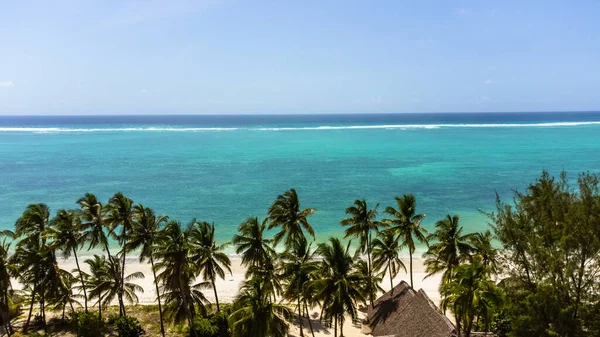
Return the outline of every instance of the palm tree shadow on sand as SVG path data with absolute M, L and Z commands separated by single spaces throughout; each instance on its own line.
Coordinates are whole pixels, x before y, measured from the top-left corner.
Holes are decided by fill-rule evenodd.
M 331 327 L 327 327 L 319 318 L 319 314 L 314 311 L 311 315 L 310 323 L 311 322 L 314 333 L 319 333 L 327 335 L 332 335 L 332 332 L 330 331 Z M 303 317 L 302 323 L 303 321 L 304 337 L 311 337 L 310 326 L 306 317 Z M 294 315 L 292 322 L 296 322 L 295 327 L 298 328 L 298 316 Z M 287 337 L 299 337 L 300 335 L 294 331 L 294 333 L 289 333 Z

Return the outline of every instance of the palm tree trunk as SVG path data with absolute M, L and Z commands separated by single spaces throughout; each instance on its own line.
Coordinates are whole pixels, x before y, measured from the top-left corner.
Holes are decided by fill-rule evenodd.
M 30 305 L 28 317 L 26 322 L 23 328 L 23 333 L 27 333 L 31 318 L 32 314 L 33 307 L 35 299 L 35 295 L 37 290 L 37 282 L 35 282 L 34 285 L 33 290 L 31 294 L 31 303 Z
M 45 288 L 42 282 L 42 287 L 40 293 L 40 300 L 41 298 L 40 304 L 40 308 L 42 320 L 42 323 L 44 327 L 45 332 L 47 332 L 46 320 L 45 309 Z
M 125 248 L 127 242 L 126 239 L 126 227 L 124 222 L 123 227 L 123 234 L 122 232 L 123 240 L 123 256 L 121 272 L 120 278 L 119 293 L 120 300 L 122 303 L 123 299 L 124 289 L 124 284 L 126 257 L 126 252 L 127 252 Z M 124 304 L 123 307 L 123 315 L 126 316 Z
M 393 290 L 394 290 L 392 274 L 390 260 L 388 260 L 388 268 L 390 279 L 391 293 L 393 296 Z
M 160 323 L 161 333 L 163 337 L 165 336 L 165 335 L 162 310 L 161 303 L 159 288 L 155 270 L 154 263 L 152 255 L 151 254 L 150 258 L 152 270 L 154 278 L 154 282 L 155 284 L 157 297 L 159 313 Z
M 7 335 L 10 337 L 10 336 L 13 331 L 10 321 L 10 311 L 8 294 L 8 290 L 7 288 L 4 292 L 3 297 L 4 295 L 4 300 L 6 307 L 6 327 Z
M 4 303 L 2 303 L 2 310 L 1 317 L 4 324 L 7 335 L 8 336 L 10 336 L 9 319 L 9 310 L 8 301 L 5 300 L 5 298 L 3 299 Z
M 374 303 L 373 292 L 373 287 L 374 289 L 372 282 L 372 271 L 371 262 L 372 264 L 371 257 L 371 232 L 370 230 L 368 234 L 367 249 L 367 254 L 368 260 L 367 258 L 368 279 L 369 293 L 369 297 L 371 306 L 372 308 Z
M 62 316 L 62 320 L 64 323 L 65 319 L 65 313 L 66 305 L 63 305 Z
M 461 328 L 461 323 L 457 313 L 456 314 L 456 309 L 455 312 L 454 310 L 455 314 L 455 315 L 457 331 L 458 336 L 461 336 L 462 329 Z
M 191 307 L 192 308 L 188 307 L 188 311 L 189 315 L 188 314 L 188 319 L 190 330 L 191 334 L 192 332 L 192 337 L 197 337 L 198 333 L 195 329 L 193 325 L 193 323 L 195 316 L 195 309 L 193 304 L 192 303 Z M 185 301 L 183 302 L 187 303 L 187 301 Z M 186 304 L 185 304 L 186 306 L 188 305 Z
M 115 270 L 114 261 L 110 252 L 108 243 L 108 239 L 107 238 L 104 242 L 105 249 L 107 252 L 108 257 L 111 264 L 111 271 L 113 275 L 113 277 L 119 288 L 120 290 L 121 284 L 118 270 L 118 266 L 116 266 L 117 270 Z M 117 296 L 118 297 L 120 316 L 125 316 L 125 311 L 124 304 L 121 292 L 119 290 Z
M 306 301 L 305 299 L 304 304 L 305 310 L 307 319 L 308 319 L 309 326 L 311 331 L 312 337 L 316 337 L 315 336 L 311 320 L 310 315 Z
M 319 302 L 319 304 L 321 307 L 319 318 L 319 321 L 322 321 L 323 319 L 324 307 L 324 303 L 322 306 Z
M 470 316 L 467 328 L 465 332 L 465 337 L 470 337 L 473 323 L 474 318 Z
M 334 315 L 334 337 L 337 337 L 337 328 L 338 316 L 336 315 Z
M 298 320 L 300 332 L 300 336 L 302 337 L 304 336 L 303 329 L 302 314 L 300 297 L 298 297 Z
M 340 337 L 343 337 L 343 328 L 344 320 L 343 313 L 340 317 Z
M 412 255 L 413 253 L 411 249 L 409 249 L 409 257 L 410 277 L 410 283 L 412 289 L 413 287 L 413 266 Z
M 98 304 L 99 312 L 98 310 L 99 314 L 99 320 L 102 321 L 102 306 L 101 299 L 102 301 L 102 296 L 100 295 L 102 295 L 100 292 L 99 297 Z
M 78 260 L 77 253 L 75 248 L 73 248 L 73 251 L 76 263 L 77 268 L 79 273 L 80 279 L 81 282 L 84 295 L 84 306 L 86 314 L 88 312 L 87 301 L 87 295 L 84 281 L 83 276 L 81 272 L 80 266 Z
M 189 316 L 189 314 L 187 318 L 188 322 L 188 325 L 190 329 L 190 334 L 191 332 L 192 337 L 196 337 L 196 332 L 192 324 L 192 320 Z
M 217 293 L 215 280 L 213 279 L 211 283 L 212 283 L 214 293 L 215 297 L 215 301 L 217 306 L 217 311 L 220 312 L 219 301 L 218 302 L 218 297 Z

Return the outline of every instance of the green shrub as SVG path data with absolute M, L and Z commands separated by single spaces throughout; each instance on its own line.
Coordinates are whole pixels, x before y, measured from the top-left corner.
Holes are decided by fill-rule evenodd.
M 46 337 L 51 336 L 44 333 L 34 332 L 33 332 L 26 335 L 29 337 Z
M 191 328 L 195 330 L 197 337 L 229 337 L 230 335 L 227 317 L 227 315 L 222 313 L 217 313 L 207 318 L 203 317 L 196 317 L 192 323 L 192 327 L 186 328 L 184 332 L 186 337 L 192 337 Z
M 78 337 L 99 337 L 103 336 L 104 323 L 99 318 L 96 313 L 90 312 L 86 313 L 82 311 L 79 311 L 70 313 L 70 324 L 73 330 Z
M 133 317 L 126 317 L 124 316 L 117 319 L 116 318 L 115 325 L 119 337 L 138 337 L 145 334 L 145 332 L 137 318 Z
M 195 336 L 200 337 L 214 337 L 218 330 L 217 326 L 213 326 L 211 320 L 207 318 L 201 317 L 197 317 L 192 321 L 192 326 L 185 329 L 185 337 L 192 337 L 195 335 L 191 333 L 192 328 L 196 332 Z
M 214 314 L 211 318 L 211 320 L 212 324 L 218 328 L 217 333 L 214 337 L 228 337 L 230 336 L 229 327 L 228 315 L 223 312 L 222 312 Z
M 106 323 L 110 325 L 114 325 L 121 316 L 117 313 L 112 313 L 108 315 L 106 319 Z

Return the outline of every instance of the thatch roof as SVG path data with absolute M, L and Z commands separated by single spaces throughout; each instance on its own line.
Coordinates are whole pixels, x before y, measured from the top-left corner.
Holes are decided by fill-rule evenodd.
M 455 327 L 451 322 L 433 303 L 427 296 L 422 289 L 417 292 L 413 289 L 405 282 L 401 282 L 389 292 L 383 295 L 374 302 L 374 306 L 369 308 L 367 318 L 367 323 L 371 330 L 372 336 L 417 337 L 456 337 L 457 333 Z

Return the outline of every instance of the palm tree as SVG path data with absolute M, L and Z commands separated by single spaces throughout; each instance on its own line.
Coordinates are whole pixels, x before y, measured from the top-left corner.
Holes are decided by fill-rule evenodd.
M 48 225 L 50 216 L 50 210 L 46 204 L 41 203 L 39 204 L 31 204 L 26 207 L 26 209 L 18 219 L 15 224 L 15 237 L 27 236 L 24 240 L 41 242 L 45 244 L 46 239 L 43 235 Z
M 272 302 L 269 291 L 265 291 L 263 282 L 259 279 L 253 278 L 242 286 L 240 294 L 234 303 L 233 313 L 229 317 L 231 327 L 232 337 L 262 337 L 266 336 L 275 337 L 287 337 L 288 327 L 286 320 L 291 314 L 286 306 Z
M 168 220 L 168 216 L 157 216 L 151 208 L 145 208 L 142 204 L 134 206 L 134 216 L 135 220 L 133 224 L 129 239 L 126 247 L 128 251 L 132 251 L 140 249 L 139 256 L 140 263 L 148 259 L 150 260 L 153 274 L 157 297 L 160 321 L 161 335 L 165 336 L 161 301 L 158 281 L 157 279 L 154 258 L 155 251 L 157 242 L 160 235 L 161 228 Z
M 120 281 L 119 279 L 120 286 L 118 294 L 119 299 L 119 303 L 123 303 L 122 299 L 124 295 L 124 281 L 125 275 L 126 253 L 127 253 L 126 246 L 128 238 L 128 233 L 131 231 L 133 222 L 133 201 L 125 196 L 120 192 L 119 192 L 109 199 L 109 203 L 107 205 L 107 216 L 106 220 L 111 229 L 112 233 L 116 233 L 116 230 L 120 225 L 121 229 L 121 233 L 116 237 L 122 248 L 121 253 L 122 263 L 116 268 L 120 269 L 119 273 Z M 120 309 L 121 315 L 126 315 L 124 304 Z
M 424 254 L 427 278 L 439 272 L 443 272 L 441 283 L 441 287 L 452 278 L 452 273 L 457 266 L 468 258 L 472 248 L 470 241 L 473 237 L 473 234 L 463 234 L 463 227 L 459 225 L 459 219 L 458 215 L 447 215 L 444 219 L 436 222 L 436 231 L 428 236 L 429 241 L 435 240 L 437 242 L 429 246 L 428 251 Z
M 115 261 L 116 257 L 111 254 L 108 241 L 108 236 L 112 235 L 113 229 L 107 219 L 108 209 L 96 198 L 95 194 L 87 193 L 77 201 L 81 208 L 82 225 L 86 233 L 89 243 L 88 250 L 100 246 L 108 254 L 108 261 Z M 120 263 L 108 263 L 112 277 L 117 284 L 121 283 L 122 278 L 119 270 Z M 120 291 L 117 296 L 119 301 L 120 314 L 123 314 L 124 308 L 124 302 Z M 122 288 L 119 284 L 118 289 Z
M 275 299 L 277 295 L 281 294 L 282 290 L 280 279 L 275 261 L 278 259 L 278 255 L 271 246 L 273 240 L 264 238 L 264 234 L 268 218 L 261 222 L 256 218 L 250 218 L 239 225 L 238 230 L 239 234 L 234 235 L 232 242 L 236 247 L 236 253 L 242 255 L 242 264 L 247 266 L 245 278 L 250 279 L 254 278 L 261 279 L 263 283 L 263 291 L 268 293 Z
M 409 251 L 409 259 L 410 281 L 411 287 L 413 287 L 413 265 L 412 256 L 416 249 L 415 244 L 415 239 L 422 243 L 427 244 L 426 229 L 421 226 L 421 222 L 425 215 L 416 213 L 416 200 L 414 195 L 410 194 L 402 197 L 395 197 L 398 209 L 388 206 L 384 212 L 393 217 L 392 219 L 384 219 L 383 222 L 391 227 L 388 230 L 396 235 L 398 240 L 402 240 L 402 246 L 408 247 Z
M 121 283 L 112 277 L 114 270 L 120 265 L 120 261 L 114 257 L 112 261 L 105 258 L 105 256 L 94 255 L 93 259 L 88 259 L 84 261 L 90 268 L 89 282 L 91 287 L 90 292 L 90 298 L 98 298 L 99 312 L 101 315 L 101 308 L 111 303 L 114 299 L 118 297 L 121 290 Z M 131 304 L 135 304 L 139 302 L 136 292 L 143 293 L 143 288 L 136 284 L 129 282 L 130 281 L 144 278 L 144 274 L 140 272 L 135 272 L 125 277 L 123 284 L 123 297 L 128 300 Z
M 464 336 L 470 337 L 471 332 L 475 318 L 479 314 L 485 317 L 488 322 L 493 308 L 498 306 L 501 302 L 501 296 L 494 282 L 489 279 L 488 270 L 476 260 L 473 264 L 462 264 L 456 267 L 454 273 L 453 278 L 441 288 L 441 294 L 444 297 L 441 303 L 442 309 L 450 308 L 456 317 L 457 329 L 460 336 L 464 327 Z
M 204 281 L 208 281 L 212 286 L 214 292 L 217 311 L 221 311 L 220 310 L 216 285 L 216 278 L 225 279 L 225 269 L 231 274 L 231 262 L 224 250 L 229 243 L 217 245 L 215 241 L 215 230 L 214 223 L 210 224 L 206 222 L 195 223 L 192 229 L 189 236 L 191 244 L 191 257 L 192 263 L 198 268 L 198 272 Z
M 393 280 L 402 268 L 406 273 L 406 267 L 399 257 L 400 245 L 396 239 L 394 234 L 390 232 L 381 232 L 379 237 L 373 241 L 373 263 L 374 269 L 379 270 L 383 269 L 383 273 L 389 273 L 391 292 L 394 289 Z
M 307 217 L 315 213 L 315 209 L 311 208 L 301 209 L 299 199 L 295 189 L 292 188 L 277 197 L 277 198 L 269 208 L 268 213 L 268 218 L 269 224 L 268 229 L 272 229 L 277 227 L 281 227 L 280 231 L 276 233 L 273 240 L 275 246 L 283 239 L 286 247 L 291 247 L 293 242 L 301 240 L 306 240 L 303 230 L 307 232 L 314 239 L 315 237 L 314 230 L 308 221 Z
M 40 314 L 45 328 L 46 322 L 45 308 L 48 298 L 58 293 L 63 285 L 61 277 L 62 270 L 59 269 L 55 253 L 52 247 L 47 245 L 41 247 L 41 242 L 33 240 L 22 240 L 18 244 L 14 254 L 11 258 L 10 263 L 14 265 L 14 274 L 18 279 L 21 284 L 31 287 L 31 298 L 28 318 L 23 328 L 24 333 L 28 330 L 34 304 L 39 302 Z
M 359 248 L 361 253 L 367 253 L 367 275 L 368 277 L 367 282 L 371 282 L 372 272 L 372 261 L 371 257 L 372 249 L 372 233 L 379 231 L 379 223 L 374 220 L 377 214 L 378 203 L 374 209 L 369 209 L 365 200 L 362 200 L 355 200 L 353 206 L 346 208 L 345 213 L 350 216 L 344 219 L 339 223 L 343 226 L 348 226 L 345 230 L 345 238 L 352 237 L 359 238 Z M 369 297 L 371 307 L 373 304 L 374 298 L 372 294 Z M 369 288 L 372 288 L 369 284 Z
M 10 238 L 14 238 L 15 233 L 10 230 L 0 230 L 0 238 L 6 237 Z
M 384 292 L 383 288 L 379 285 L 382 283 L 384 273 L 375 273 L 368 267 L 367 262 L 359 258 L 355 263 L 355 268 L 357 274 L 362 276 L 365 281 L 361 290 L 364 298 L 376 298 L 379 292 Z
M 90 299 L 98 298 L 97 305 L 98 303 L 98 308 L 99 318 L 102 319 L 102 309 L 104 305 L 104 300 L 113 276 L 112 272 L 105 257 L 98 255 L 94 255 L 92 259 L 87 259 L 83 262 L 89 266 L 90 272 L 89 274 L 82 272 L 83 276 L 85 277 L 90 288 Z
M 497 274 L 499 270 L 499 254 L 498 249 L 494 248 L 492 242 L 492 234 L 488 229 L 484 232 L 480 233 L 476 233 L 470 237 L 471 241 L 472 250 L 470 258 L 471 260 L 475 259 L 479 259 L 482 265 L 488 270 L 490 274 Z
M 42 203 L 38 204 L 31 204 L 26 207 L 26 209 L 21 216 L 15 223 L 15 236 L 18 238 L 26 236 L 22 241 L 31 241 L 40 242 L 41 246 L 45 246 L 46 238 L 44 235 L 50 219 L 50 212 L 48 206 L 45 204 Z
M 0 309 L 2 313 L 2 320 L 6 326 L 6 331 L 8 336 L 12 335 L 12 327 L 10 321 L 9 311 L 10 307 L 9 291 L 12 287 L 11 280 L 11 270 L 13 267 L 10 262 L 10 243 L 7 243 L 5 238 L 0 244 L 0 288 L 2 293 L 0 295 Z M 8 231 L 1 231 L 0 236 L 1 237 L 13 238 L 12 232 Z
M 261 280 L 263 292 L 268 293 L 272 298 L 274 302 L 277 297 L 283 293 L 283 287 L 281 281 L 281 276 L 275 262 L 280 258 L 277 254 L 268 257 L 266 261 L 259 265 L 249 267 L 245 276 L 246 279 L 253 279 L 253 278 Z
M 160 282 L 163 296 L 165 300 L 165 316 L 176 323 L 180 323 L 187 320 L 193 335 L 197 335 L 193 329 L 192 322 L 197 311 L 203 314 L 207 313 L 205 304 L 208 302 L 200 290 L 200 285 L 193 286 L 196 269 L 190 257 L 191 248 L 189 240 L 189 234 L 193 227 L 193 223 L 184 230 L 179 222 L 175 221 L 169 221 L 161 233 L 157 244 L 156 253 L 157 260 L 156 269 L 161 271 L 157 276 L 158 281 Z
M 337 329 L 338 321 L 340 324 L 340 336 L 343 336 L 343 329 L 344 315 L 347 314 L 354 320 L 357 316 L 357 302 L 365 302 L 362 289 L 365 281 L 364 276 L 354 270 L 355 265 L 350 251 L 350 241 L 345 249 L 339 240 L 333 237 L 329 239 L 329 243 L 320 243 L 315 253 L 322 257 L 318 274 L 320 278 L 309 283 L 310 292 L 318 299 L 322 301 L 323 308 L 326 318 L 333 318 L 335 323 L 334 328 L 334 336 L 337 337 Z
M 47 205 L 42 203 L 38 204 L 30 204 L 18 219 L 15 224 L 15 238 L 26 237 L 20 241 L 14 256 L 15 262 L 18 265 L 19 275 L 23 283 L 32 284 L 31 303 L 28 317 L 23 330 L 27 331 L 30 321 L 36 294 L 40 299 L 40 309 L 41 315 L 45 322 L 44 302 L 46 291 L 46 280 L 42 278 L 54 267 L 51 255 L 54 255 L 46 246 L 46 229 L 50 220 L 50 212 Z
M 300 335 L 304 337 L 302 319 L 303 315 L 302 304 L 307 311 L 306 286 L 311 279 L 311 273 L 315 270 L 317 265 L 313 260 L 313 255 L 311 251 L 311 245 L 305 239 L 292 244 L 292 246 L 282 253 L 280 257 L 282 271 L 281 276 L 286 281 L 286 288 L 283 294 L 284 298 L 297 302 L 298 315 Z M 311 331 L 312 331 L 312 324 L 309 316 L 308 319 Z
M 264 222 L 259 222 L 257 217 L 249 218 L 238 226 L 238 230 L 239 234 L 234 235 L 232 242 L 236 248 L 236 254 L 241 254 L 242 260 L 242 265 L 247 266 L 245 267 L 257 266 L 261 264 L 274 254 L 274 251 L 271 247 L 272 240 L 264 238 L 264 232 L 266 228 L 267 218 Z
M 65 259 L 69 258 L 73 253 L 83 293 L 85 313 L 88 311 L 87 302 L 87 294 L 84 280 L 79 263 L 77 252 L 81 246 L 85 245 L 86 237 L 86 233 L 84 233 L 79 214 L 74 211 L 68 211 L 63 209 L 58 211 L 55 217 L 50 222 L 50 226 L 48 229 L 48 236 L 53 239 L 53 245 L 62 251 Z
M 61 274 L 62 285 L 59 289 L 59 292 L 52 295 L 50 299 L 50 305 L 52 305 L 52 310 L 62 310 L 62 320 L 65 321 L 65 313 L 68 305 L 73 313 L 75 311 L 74 304 L 81 306 L 81 304 L 75 299 L 80 296 L 73 294 L 74 285 L 77 281 L 77 278 L 67 271 L 61 270 L 60 274 Z

